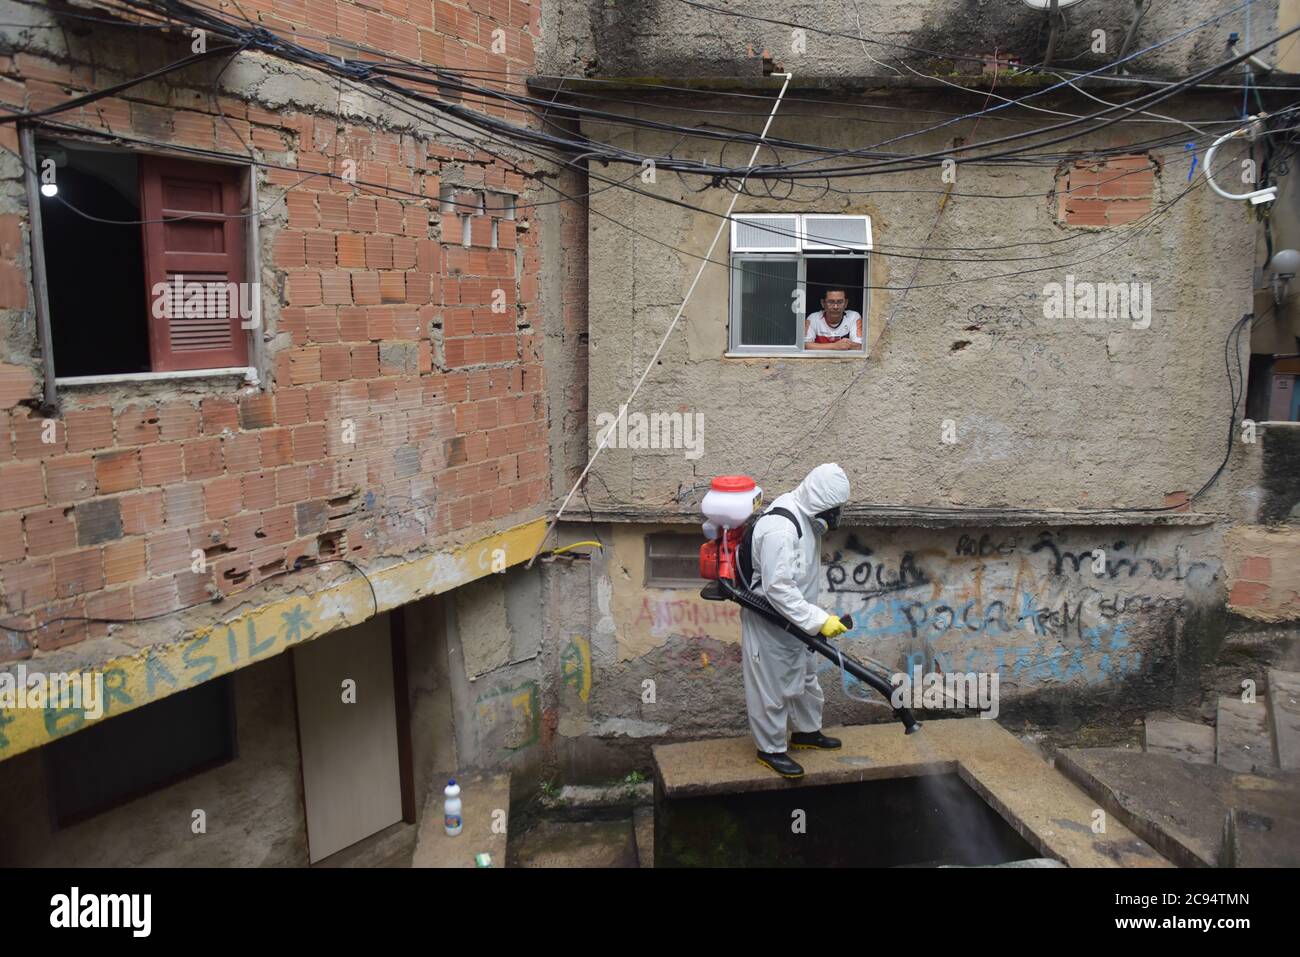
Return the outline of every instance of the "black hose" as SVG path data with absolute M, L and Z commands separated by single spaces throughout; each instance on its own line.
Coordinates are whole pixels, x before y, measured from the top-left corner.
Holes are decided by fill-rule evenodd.
M 806 645 L 879 693 L 890 703 L 896 716 L 903 724 L 908 735 L 920 731 L 921 726 L 907 707 L 892 707 L 893 688 L 890 683 L 820 637 L 807 635 L 778 612 L 768 599 L 750 590 L 738 587 L 731 581 L 720 578 L 701 589 L 701 597 L 710 600 L 728 599 L 774 623 Z M 841 620 L 851 628 L 851 618 L 845 615 Z

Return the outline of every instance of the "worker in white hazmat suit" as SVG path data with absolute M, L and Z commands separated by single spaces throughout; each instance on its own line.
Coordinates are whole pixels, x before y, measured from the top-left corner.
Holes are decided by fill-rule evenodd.
M 850 487 L 846 474 L 837 463 L 816 466 L 793 492 L 779 496 L 754 525 L 750 557 L 754 574 L 749 587 L 766 597 L 780 614 L 807 634 L 831 638 L 848 631 L 839 618 L 818 607 L 822 534 L 837 525 L 840 511 L 849 499 Z M 803 768 L 787 755 L 787 719 L 794 730 L 788 746 L 795 748 L 838 749 L 842 743 L 821 733 L 824 696 L 816 676 L 813 651 L 773 623 L 741 607 L 743 672 L 749 721 L 758 749 L 757 761 L 789 779 L 803 776 Z

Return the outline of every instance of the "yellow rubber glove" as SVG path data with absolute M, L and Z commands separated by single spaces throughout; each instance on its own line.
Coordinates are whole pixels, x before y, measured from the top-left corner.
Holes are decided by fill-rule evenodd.
M 833 615 L 829 615 L 820 630 L 821 637 L 832 638 L 847 632 L 848 630 L 837 616 Z

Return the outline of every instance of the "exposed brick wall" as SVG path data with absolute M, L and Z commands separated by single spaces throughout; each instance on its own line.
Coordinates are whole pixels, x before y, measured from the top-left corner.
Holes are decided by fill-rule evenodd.
M 260 173 L 261 204 L 273 206 L 261 222 L 262 282 L 269 338 L 265 390 L 195 382 L 62 390 L 57 412 L 40 409 L 40 357 L 31 331 L 26 213 L 0 214 L 0 310 L 10 344 L 29 335 L 30 355 L 10 345 L 0 359 L 0 622 L 31 628 L 61 615 L 126 618 L 158 615 L 257 584 L 306 556 L 370 561 L 439 547 L 474 531 L 506 527 L 538 514 L 549 493 L 546 406 L 537 311 L 538 238 L 529 221 L 530 168 L 431 134 L 390 131 L 328 114 L 266 109 L 249 99 L 211 95 L 177 77 L 59 115 L 59 122 L 175 144 L 222 150 L 292 167 Z M 252 1 L 240 7 L 276 30 L 301 29 L 300 42 L 324 49 L 310 34 L 332 34 L 428 62 L 525 74 L 531 66 L 538 7 L 513 0 L 460 3 Z M 0 59 L 0 103 L 8 111 L 39 109 L 108 84 L 84 64 L 86 44 L 74 42 L 67 61 L 22 53 Z M 64 622 L 24 637 L 0 631 L 0 662 L 107 633 L 105 625 Z M 377 190 L 309 173 L 338 169 L 339 158 L 355 159 L 357 180 Z M 9 162 L 4 190 L 22 196 L 17 164 Z M 17 151 L 13 127 L 0 127 L 0 148 Z M 473 206 L 449 214 L 439 195 Z M 497 29 L 504 30 L 505 54 L 490 52 Z M 119 64 L 113 69 L 137 74 L 139 64 Z M 193 571 L 195 550 L 203 554 L 203 571 Z
M 1113 156 L 1103 160 L 1076 161 L 1063 168 L 1057 178 L 1058 220 L 1066 225 L 1092 227 L 1114 227 L 1135 221 L 1151 211 L 1154 198 L 1156 161 L 1146 153 Z
M 1230 610 L 1249 618 L 1266 622 L 1300 621 L 1300 527 L 1241 526 L 1230 531 L 1225 562 L 1229 587 L 1228 605 Z

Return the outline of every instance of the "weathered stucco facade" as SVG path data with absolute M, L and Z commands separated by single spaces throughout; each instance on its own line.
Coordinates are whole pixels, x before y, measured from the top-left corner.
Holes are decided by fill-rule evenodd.
M 710 11 L 683 0 L 644 2 L 240 0 L 257 25 L 329 57 L 393 54 L 409 69 L 450 68 L 421 92 L 535 129 L 629 150 L 629 165 L 523 147 L 253 45 L 20 125 L 44 141 L 237 165 L 263 312 L 245 375 L 61 384 L 47 391 L 31 196 L 15 123 L 0 129 L 0 668 L 101 673 L 110 692 L 101 725 L 74 708 L 0 709 L 0 864 L 315 864 L 312 808 L 320 797 L 301 732 L 319 718 L 301 707 L 311 657 L 378 626 L 382 639 L 344 665 L 389 661 L 400 818 L 322 858 L 333 864 L 409 861 L 423 807 L 452 772 L 510 769 L 516 798 L 555 778 L 604 780 L 645 765 L 650 743 L 745 731 L 738 609 L 652 573 L 646 542 L 668 533 L 688 552 L 700 543 L 698 504 L 713 475 L 749 473 L 773 499 L 821 461 L 839 461 L 854 484 L 845 526 L 824 542 L 823 605 L 855 620 L 845 650 L 890 663 L 999 674 L 1002 718 L 1054 734 L 1125 735 L 1133 718 L 1157 708 L 1187 713 L 1294 655 L 1300 607 L 1300 425 L 1266 422 L 1246 441 L 1234 353 L 1284 353 L 1297 331 L 1295 302 L 1273 305 L 1260 273 L 1267 243 L 1245 204 L 1214 197 L 1191 164 L 1208 142 L 1190 126 L 1226 132 L 1241 108 L 1235 91 L 1184 92 L 1055 146 L 1047 129 L 1221 62 L 1237 19 L 1194 29 L 1223 11 L 1209 0 L 1154 7 L 1128 42 L 1129 0 L 1088 0 L 1056 39 L 1058 63 L 1083 72 L 1177 34 L 1132 64 L 1149 85 L 1112 75 L 969 118 L 1055 81 L 1008 74 L 1007 63 L 1042 60 L 1045 17 L 1017 3 L 748 3 Z M 734 212 L 869 216 L 864 354 L 734 354 L 730 234 L 709 247 L 781 84 L 793 74 L 757 163 L 832 165 L 932 157 L 890 173 L 748 185 Z M 238 752 L 79 816 L 43 812 L 58 790 L 58 744 L 221 684 Z M 150 32 L 6 2 L 0 30 L 0 103 L 8 113 L 38 113 L 178 61 L 192 46 L 183 28 Z M 550 539 L 545 527 L 661 342 L 705 256 L 710 260 L 630 411 L 698 422 L 689 447 L 606 447 Z M 1052 298 L 1082 285 L 1137 288 L 1140 316 L 1067 317 Z M 821 663 L 830 724 L 886 720 L 887 710 Z M 1300 236 L 1293 173 L 1272 216 L 1274 250 Z M 1025 158 L 983 163 L 971 144 L 1037 131 Z M 546 100 L 525 108 L 455 88 L 465 77 Z M 644 168 L 643 155 L 734 168 L 723 177 Z M 1278 32 L 1278 3 L 1251 5 L 1253 42 Z M 565 111 L 566 103 L 690 129 L 701 136 Z M 1250 155 L 1240 140 L 1221 152 L 1228 169 Z M 111 0 L 70 8 L 112 18 Z
M 1208 90 L 1163 100 L 1152 117 L 1132 116 L 1015 163 L 965 162 L 961 146 L 1047 127 L 1103 107 L 1064 88 L 974 121 L 959 117 L 1035 90 L 977 63 L 930 58 L 925 77 L 906 72 L 893 45 L 1038 62 L 1045 40 L 1042 16 L 1019 6 L 861 4 L 863 45 L 853 11 L 761 3 L 712 13 L 677 1 L 631 6 L 590 4 L 552 10 L 564 41 L 543 51 L 549 74 L 588 72 L 579 105 L 666 124 L 759 134 L 786 71 L 794 75 L 757 162 L 836 167 L 858 157 L 817 158 L 790 143 L 935 157 L 919 169 L 767 185 L 751 179 L 734 212 L 870 216 L 872 238 L 865 301 L 867 355 L 737 355 L 729 335 L 737 317 L 729 232 L 709 248 L 732 194 L 697 176 L 589 164 L 589 454 L 659 346 L 705 256 L 711 260 L 628 413 L 695 420 L 695 445 L 639 442 L 630 427 L 599 453 L 583 496 L 568 507 L 573 538 L 600 537 L 605 550 L 567 573 L 562 607 L 548 609 L 550 634 L 590 627 L 591 696 L 557 722 L 593 756 L 673 738 L 744 731 L 737 609 L 699 599 L 698 588 L 654 588 L 645 571 L 648 535 L 669 531 L 698 538 L 698 504 L 713 475 L 748 473 L 772 500 L 821 461 L 839 461 L 854 484 L 847 525 L 823 547 L 823 606 L 854 618 L 844 649 L 889 663 L 1000 674 L 1003 719 L 1056 733 L 1128 734 L 1134 719 L 1153 710 L 1195 711 L 1248 673 L 1262 682 L 1264 663 L 1294 656 L 1297 485 L 1286 467 L 1297 425 L 1259 424 L 1257 442 L 1244 437 L 1236 360 L 1226 341 L 1247 314 L 1265 318 L 1233 343 L 1244 369 L 1253 336 L 1294 335 L 1289 312 L 1272 317 L 1259 288 L 1263 230 L 1244 203 L 1220 199 L 1190 167 L 1187 124 L 1239 115 L 1240 98 Z M 1188 30 L 1131 67 L 1145 76 L 1181 77 L 1227 58 L 1227 29 L 1189 29 L 1221 8 L 1152 9 L 1127 50 Z M 638 155 L 742 167 L 753 142 L 707 141 L 585 117 L 582 132 Z M 1056 52 L 1084 72 L 1113 60 L 1133 8 L 1100 2 L 1072 15 Z M 1072 318 L 1053 306 L 1065 288 L 1132 282 L 1149 291 L 1149 313 Z M 881 705 L 847 700 L 834 666 L 823 664 L 831 722 L 885 719 Z M 1129 99 L 1150 87 L 1095 81 L 1085 89 L 1109 103 Z M 1240 140 L 1219 150 L 1215 170 L 1236 171 L 1251 154 Z M 1256 8 L 1254 42 L 1277 34 L 1276 8 Z M 1104 57 L 1087 50 L 1094 28 L 1112 39 Z

